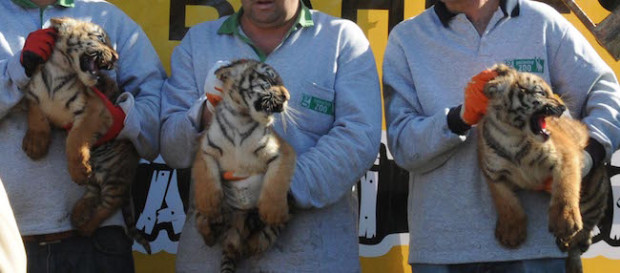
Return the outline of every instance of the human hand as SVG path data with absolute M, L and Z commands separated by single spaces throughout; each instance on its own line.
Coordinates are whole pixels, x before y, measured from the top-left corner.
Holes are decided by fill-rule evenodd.
M 102 101 L 112 117 L 113 122 L 109 129 L 102 137 L 98 139 L 94 146 L 98 146 L 111 140 L 115 138 L 120 132 L 124 127 L 124 121 L 126 116 L 124 112 L 120 106 L 114 104 L 100 91 L 95 87 L 91 87 L 95 93 Z
M 227 61 L 217 61 L 212 67 L 209 71 L 205 80 L 204 89 L 205 96 L 207 97 L 207 101 L 203 111 L 201 123 L 202 128 L 206 128 L 210 125 L 212 117 L 215 107 L 222 99 L 222 91 L 223 83 L 216 77 L 215 72 L 216 70 L 225 65 L 231 64 Z
M 492 79 L 497 76 L 497 72 L 487 69 L 472 77 L 465 88 L 464 102 L 463 103 L 460 114 L 462 120 L 470 126 L 478 123 L 479 121 L 486 112 L 488 101 L 488 99 L 483 92 L 485 84 Z
M 20 62 L 24 68 L 27 76 L 31 77 L 37 66 L 47 61 L 51 55 L 57 34 L 57 30 L 54 28 L 44 28 L 46 29 L 41 29 L 31 32 L 26 39 L 20 56 Z

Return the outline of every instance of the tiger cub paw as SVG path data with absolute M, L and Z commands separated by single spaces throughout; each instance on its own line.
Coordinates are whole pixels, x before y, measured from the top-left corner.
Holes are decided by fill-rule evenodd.
M 525 240 L 527 235 L 527 230 L 526 219 L 521 217 L 507 218 L 499 218 L 496 224 L 495 236 L 502 246 L 513 249 L 516 248 L 522 244 Z
M 28 129 L 23 139 L 22 144 L 22 149 L 31 159 L 36 160 L 41 158 L 47 154 L 50 142 L 50 131 L 39 131 Z
M 554 236 L 564 242 L 567 242 L 583 227 L 582 220 L 579 208 L 577 205 L 574 206 L 566 204 L 559 204 L 552 204 L 549 210 L 549 231 L 554 234 Z
M 276 225 L 284 224 L 289 219 L 289 215 L 288 206 L 286 200 L 278 202 L 276 202 L 273 200 L 264 200 L 262 199 L 258 201 L 258 208 L 261 220 L 266 224 L 271 226 Z
M 90 198 L 83 198 L 77 201 L 73 208 L 71 216 L 71 222 L 74 227 L 78 230 L 81 235 L 85 236 L 89 236 L 93 233 L 96 228 L 91 228 L 89 223 L 93 221 L 94 213 L 97 206 L 99 202 L 97 198 L 92 197 Z
M 80 152 L 76 155 L 72 155 L 68 156 L 68 167 L 69 173 L 73 181 L 78 184 L 81 185 L 85 184 L 92 171 L 92 169 L 88 161 L 89 159 L 89 154 Z

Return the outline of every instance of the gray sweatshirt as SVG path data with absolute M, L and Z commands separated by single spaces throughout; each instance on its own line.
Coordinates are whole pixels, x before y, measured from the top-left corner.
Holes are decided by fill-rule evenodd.
M 296 124 L 289 124 L 285 133 L 278 116 L 274 128 L 294 149 L 298 156 L 291 191 L 299 208 L 273 248 L 264 254 L 242 262 L 239 266 L 239 272 L 360 272 L 357 238 L 357 205 L 351 191 L 352 187 L 376 159 L 380 143 L 381 121 L 380 88 L 374 58 L 363 32 L 351 21 L 336 18 L 304 8 L 290 34 L 272 53 L 266 56 L 252 47 L 238 25 L 238 14 L 193 26 L 172 54 L 172 74 L 164 85 L 162 96 L 162 110 L 161 153 L 167 164 L 174 167 L 190 167 L 196 152 L 201 112 L 205 102 L 204 85 L 208 72 L 217 61 L 243 58 L 260 59 L 272 66 L 278 71 L 291 95 L 289 106 L 298 111 Z M 215 272 L 219 267 L 220 249 L 206 247 L 195 228 L 194 217 L 190 210 L 180 241 L 176 261 L 177 272 Z
M 483 34 L 479 35 L 474 27 L 464 14 L 451 14 L 441 2 L 419 15 L 397 25 L 390 34 L 383 65 L 386 115 L 389 147 L 398 165 L 410 171 L 410 188 L 408 206 L 410 237 L 410 263 L 462 263 L 526 259 L 564 256 L 555 245 L 555 239 L 548 231 L 547 215 L 549 195 L 539 192 L 521 192 L 520 197 L 528 216 L 527 239 L 521 247 L 512 251 L 501 247 L 494 237 L 496 214 L 486 183 L 477 165 L 476 128 L 469 129 L 462 135 L 455 134 L 448 126 L 447 117 L 449 109 L 462 103 L 464 88 L 471 77 L 497 63 L 506 63 L 522 71 L 537 73 L 551 84 L 554 91 L 564 97 L 574 117 L 578 117 L 587 124 L 591 137 L 601 143 L 608 159 L 620 143 L 620 92 L 614 73 L 602 60 L 588 42 L 570 23 L 551 7 L 536 1 L 502 0 Z
M 41 10 L 28 1 L 0 1 L 0 17 L 3 21 L 0 25 L 0 179 L 5 187 L 14 211 L 21 235 L 53 233 L 72 229 L 69 218 L 73 205 L 84 194 L 84 188 L 72 182 L 67 170 L 65 147 L 66 132 L 62 129 L 53 130 L 49 153 L 43 159 L 32 161 L 21 149 L 22 140 L 27 128 L 26 113 L 20 103 L 23 95 L 20 89 L 29 81 L 20 62 L 20 56 L 24 41 L 29 33 L 38 29 L 48 27 L 50 18 L 67 16 L 94 22 L 102 26 L 108 33 L 114 47 L 120 55 L 116 68 L 108 73 L 125 92 L 118 100 L 126 115 L 124 126 L 118 137 L 131 140 L 142 157 L 153 160 L 158 154 L 159 110 L 160 92 L 165 76 L 165 72 L 153 47 L 140 27 L 119 9 L 106 1 L 89 0 L 64 1 Z M 122 218 L 118 213 L 103 225 L 123 224 Z

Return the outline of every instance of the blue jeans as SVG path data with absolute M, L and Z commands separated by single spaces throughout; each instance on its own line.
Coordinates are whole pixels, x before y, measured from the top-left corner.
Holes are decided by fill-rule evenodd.
M 462 264 L 451 264 L 447 265 L 437 264 L 413 264 L 412 267 L 413 273 L 565 273 L 565 259 L 561 258 L 546 258 L 544 259 L 536 259 L 515 261 L 497 262 L 474 263 Z
M 134 273 L 134 265 L 132 253 L 132 241 L 125 233 L 124 229 L 119 226 L 108 226 L 97 229 L 91 237 L 82 237 L 76 236 L 57 242 L 46 244 L 41 244 L 34 242 L 25 243 L 27 258 L 28 273 L 130 273 Z

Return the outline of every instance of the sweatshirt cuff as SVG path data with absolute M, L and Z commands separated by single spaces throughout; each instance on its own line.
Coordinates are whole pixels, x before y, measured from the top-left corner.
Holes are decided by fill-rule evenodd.
M 187 117 L 189 120 L 192 126 L 195 130 L 195 132 L 200 133 L 202 130 L 201 131 L 202 114 L 205 104 L 206 100 L 207 102 L 206 96 L 200 96 L 196 102 L 191 106 L 187 113 Z
M 589 153 L 592 158 L 592 169 L 593 169 L 600 165 L 604 161 L 606 156 L 606 152 L 603 145 L 595 139 L 593 138 L 589 138 L 588 144 L 585 149 L 585 151 Z
M 137 139 L 140 132 L 140 120 L 138 116 L 135 111 L 132 111 L 135 103 L 135 99 L 131 93 L 127 92 L 123 92 L 117 99 L 117 103 L 122 109 L 125 114 L 124 126 L 120 133 L 119 132 L 118 138 L 132 140 Z
M 451 108 L 450 108 L 450 109 L 447 116 L 447 120 L 448 128 L 454 133 L 458 135 L 465 135 L 465 134 L 471 127 L 471 126 L 464 122 L 460 116 L 462 105 L 461 105 Z
M 13 80 L 18 88 L 21 89 L 26 86 L 30 80 L 30 79 L 25 73 L 24 67 L 21 64 L 20 59 L 21 51 L 16 54 L 9 60 L 8 67 L 8 73 L 11 80 Z

